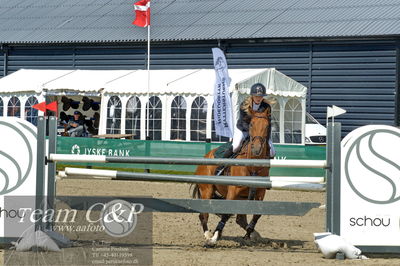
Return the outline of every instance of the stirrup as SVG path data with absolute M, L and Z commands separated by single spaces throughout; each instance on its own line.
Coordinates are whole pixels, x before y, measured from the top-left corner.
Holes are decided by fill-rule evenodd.
M 216 168 L 215 173 L 216 176 L 221 176 L 224 172 L 226 168 L 226 166 L 220 166 Z

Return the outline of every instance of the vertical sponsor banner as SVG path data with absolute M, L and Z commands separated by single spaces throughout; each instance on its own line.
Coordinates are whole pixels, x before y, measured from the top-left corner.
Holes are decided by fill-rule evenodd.
M 24 203 L 20 207 L 30 208 L 35 209 L 35 201 L 31 198 L 36 195 L 36 170 L 37 130 L 35 126 L 23 119 L 15 117 L 0 117 L 0 131 L 2 135 L 0 139 L 0 238 L 4 243 L 4 238 L 12 238 L 19 237 L 26 228 L 25 227 L 18 231 L 4 230 L 5 225 L 18 222 L 21 217 L 21 213 L 18 206 L 7 204 L 5 202 L 6 196 L 31 196 L 28 202 Z
M 213 57 L 214 61 L 214 65 L 216 76 L 214 91 L 214 118 L 216 134 L 222 136 L 233 138 L 233 117 L 232 106 L 230 97 L 229 92 L 229 88 L 231 80 L 228 74 L 228 69 L 226 59 L 224 53 L 218 48 L 212 48 Z
M 340 235 L 354 245 L 363 246 L 400 247 L 400 158 L 399 154 L 400 148 L 400 129 L 391 126 L 371 125 L 358 128 L 346 136 L 342 141 L 341 170 L 340 221 Z

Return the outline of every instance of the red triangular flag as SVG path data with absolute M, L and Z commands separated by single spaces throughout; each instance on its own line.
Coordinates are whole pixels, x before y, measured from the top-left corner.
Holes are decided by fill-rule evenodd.
M 46 110 L 46 102 L 42 102 L 37 104 L 36 104 L 31 107 L 35 109 L 36 109 L 40 111 L 45 112 Z
M 54 101 L 46 105 L 46 109 L 57 113 L 58 109 L 57 101 Z
M 140 0 L 134 4 L 134 6 L 136 17 L 132 24 L 142 27 L 146 27 L 150 25 L 150 0 Z

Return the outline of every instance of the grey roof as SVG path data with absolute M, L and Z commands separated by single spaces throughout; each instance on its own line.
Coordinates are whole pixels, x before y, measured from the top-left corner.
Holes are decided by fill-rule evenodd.
M 225 39 L 258 38 L 303 38 L 400 35 L 400 0 L 255 0 L 251 1 L 235 0 L 152 0 L 151 5 L 152 18 L 151 39 L 157 41 L 192 40 Z M 0 0 L 0 43 L 64 43 L 87 42 L 126 42 L 147 40 L 147 29 L 131 25 L 134 18 L 133 3 L 137 0 Z

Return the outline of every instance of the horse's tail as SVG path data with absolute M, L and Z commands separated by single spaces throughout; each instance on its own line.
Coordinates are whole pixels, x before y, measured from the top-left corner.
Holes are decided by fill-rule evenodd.
M 191 184 L 190 187 L 191 192 L 192 196 L 193 199 L 197 199 L 195 198 L 199 199 L 201 197 L 200 192 L 200 190 L 198 184 Z

